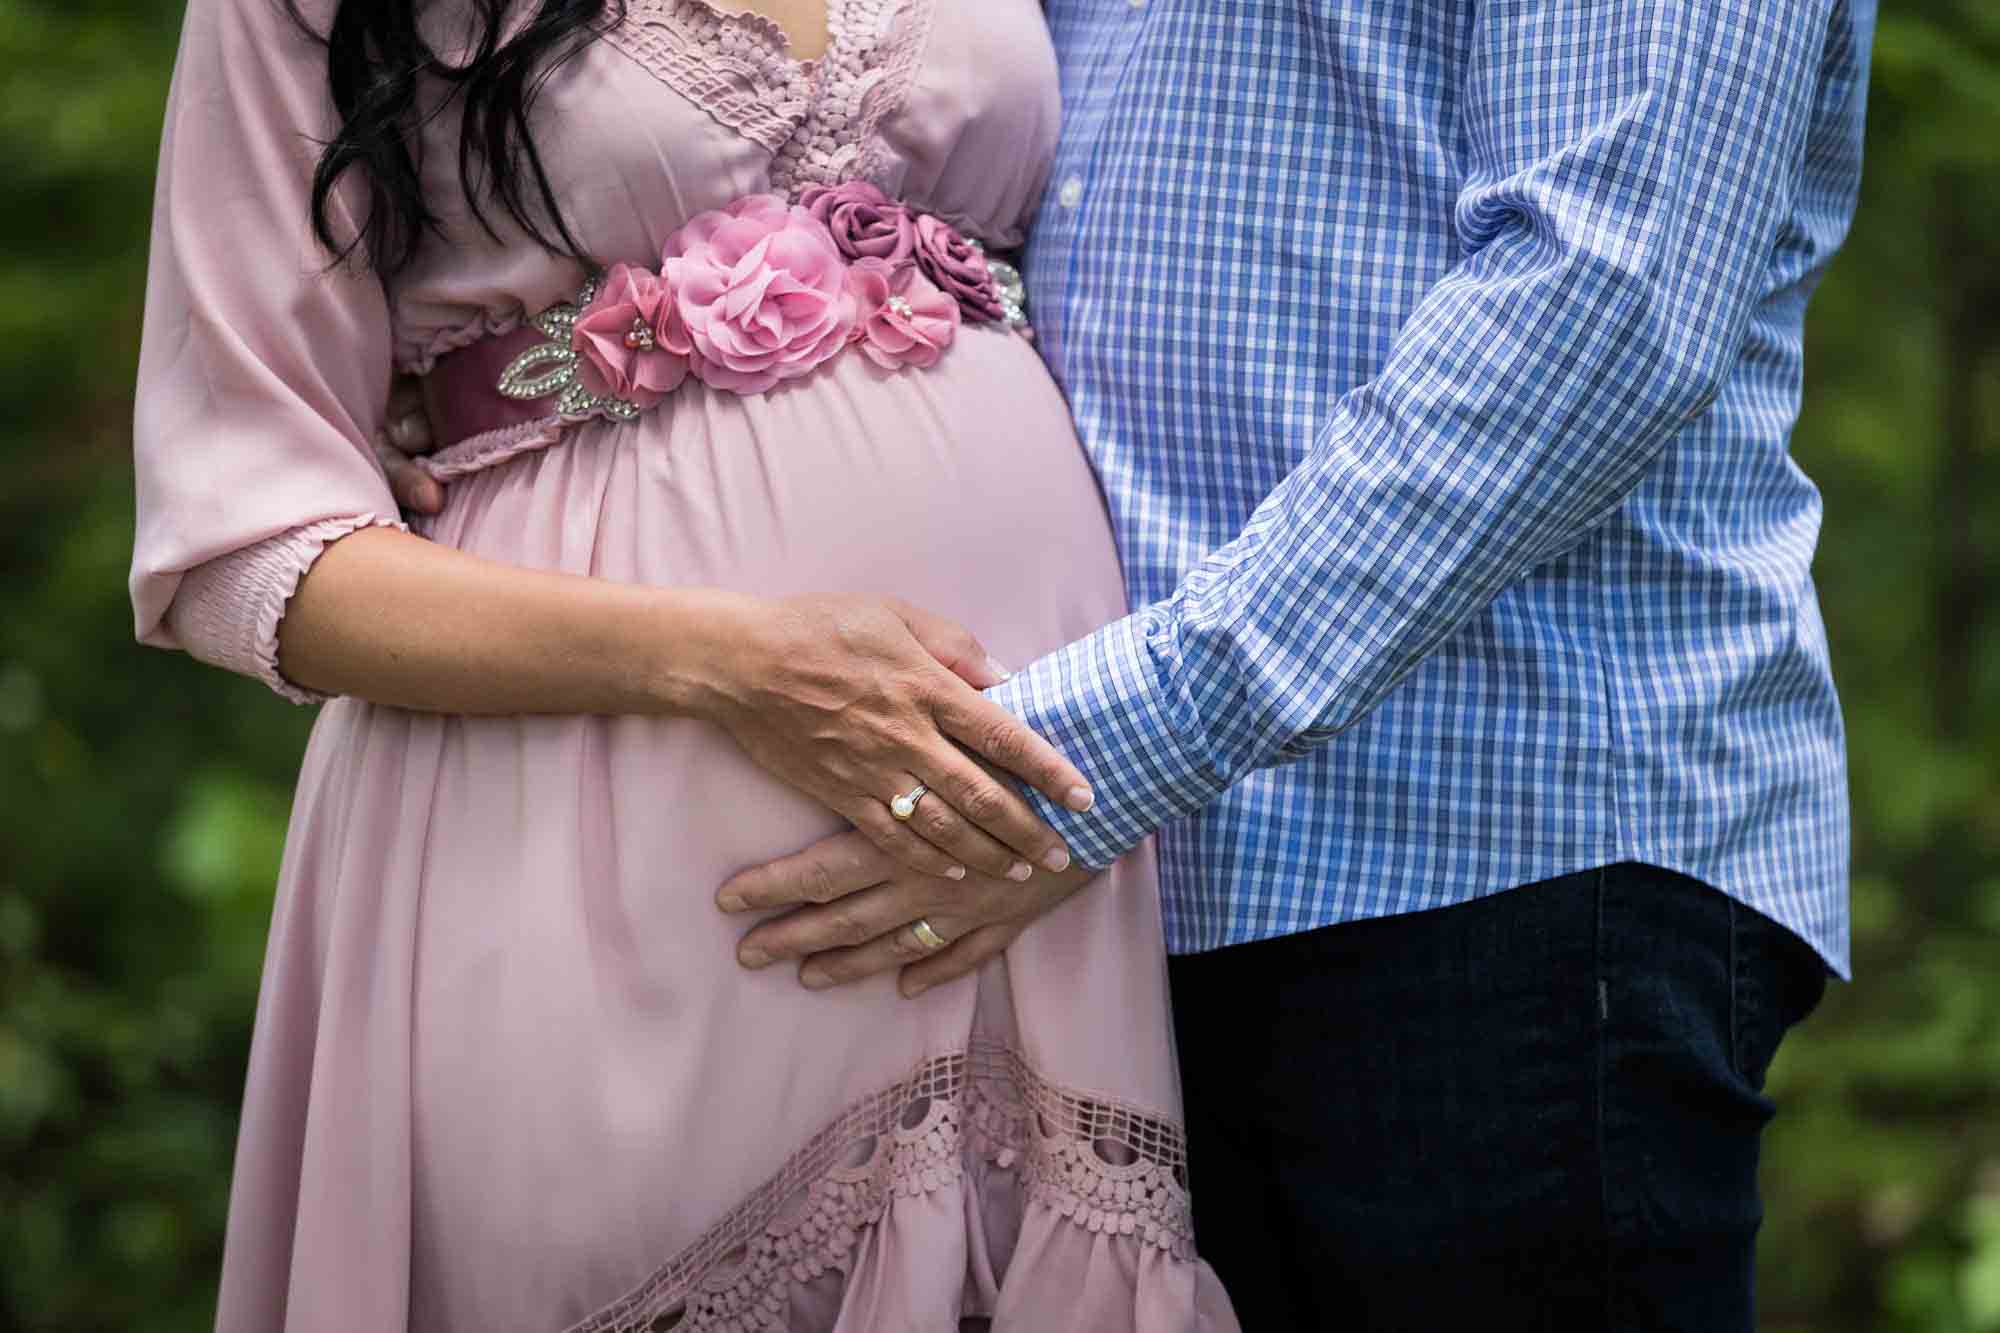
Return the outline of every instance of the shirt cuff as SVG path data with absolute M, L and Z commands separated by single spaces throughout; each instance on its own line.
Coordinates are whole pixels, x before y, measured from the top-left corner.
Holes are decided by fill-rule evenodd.
M 1171 629 L 1161 610 L 1149 607 L 1035 662 L 987 694 L 1050 742 L 1082 771 L 1096 798 L 1089 812 L 1076 813 L 1029 790 L 1026 794 L 1044 820 L 1064 838 L 1075 860 L 1090 869 L 1104 869 L 1161 825 L 1204 807 L 1228 785 L 1194 740 L 1193 710 L 1173 692 L 1160 649 Z
M 185 572 L 167 617 L 175 637 L 192 657 L 261 680 L 282 697 L 299 704 L 317 704 L 330 696 L 298 687 L 283 676 L 278 665 L 279 629 L 290 599 L 302 579 L 327 546 L 359 529 L 389 525 L 407 531 L 400 519 L 366 514 L 354 517 L 323 520 L 279 533 L 252 545 L 209 560 Z

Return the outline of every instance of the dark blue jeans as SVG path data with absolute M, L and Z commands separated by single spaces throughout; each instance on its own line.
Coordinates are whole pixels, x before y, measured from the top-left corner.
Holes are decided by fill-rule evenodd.
M 1815 955 L 1786 931 L 1702 884 L 1649 866 L 1619 865 L 1524 887 L 1452 908 L 1335 927 L 1173 960 L 1171 976 L 1186 1099 L 1198 1245 L 1227 1285 L 1247 1332 L 1489 1330 L 1752 1332 L 1759 1136 L 1774 1111 L 1761 1086 L 1782 1035 L 1819 1002 L 1826 975 Z

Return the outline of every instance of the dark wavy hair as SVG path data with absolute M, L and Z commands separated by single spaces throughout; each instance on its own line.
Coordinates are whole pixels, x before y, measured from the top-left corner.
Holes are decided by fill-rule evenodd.
M 419 0 L 340 0 L 327 34 L 314 31 L 295 0 L 283 0 L 292 19 L 326 48 L 328 85 L 341 123 L 315 165 L 311 217 L 316 236 L 341 264 L 360 251 L 376 272 L 390 276 L 406 266 L 426 233 L 442 234 L 441 223 L 421 192 L 418 132 L 428 120 L 462 99 L 462 130 L 457 149 L 460 178 L 470 212 L 490 236 L 495 234 L 489 211 L 496 205 L 538 243 L 559 254 L 581 256 L 582 249 L 568 228 L 529 130 L 528 111 L 548 76 L 591 43 L 624 12 L 624 0 L 534 0 L 534 14 L 510 37 L 502 38 L 510 0 L 474 0 L 475 38 L 463 63 L 454 64 L 432 48 L 419 30 Z M 369 204 L 356 236 L 337 237 L 329 219 L 328 200 L 346 173 L 358 169 L 368 182 Z M 432 107 L 419 104 L 427 76 L 447 91 Z

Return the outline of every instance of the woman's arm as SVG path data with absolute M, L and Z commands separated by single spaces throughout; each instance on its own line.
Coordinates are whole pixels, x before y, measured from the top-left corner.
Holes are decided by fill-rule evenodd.
M 280 664 L 287 679 L 312 690 L 420 710 L 473 714 L 550 713 L 688 713 L 690 667 L 700 635 L 723 611 L 718 596 L 631 586 L 573 575 L 526 570 L 496 564 L 394 529 L 375 527 L 334 542 L 313 564 L 288 604 L 279 631 Z
M 768 771 L 851 821 L 882 849 L 920 871 L 959 878 L 965 865 L 990 876 L 1026 879 L 1034 866 L 1066 867 L 1068 851 L 1016 792 L 984 771 L 954 741 L 980 752 L 1061 804 L 1088 804 L 1083 777 L 1049 745 L 977 691 L 999 679 L 980 643 L 965 629 L 896 601 L 831 595 L 770 599 L 717 590 L 644 587 L 492 563 L 390 528 L 369 528 L 336 541 L 313 563 L 288 603 L 279 628 L 279 663 L 287 678 L 310 689 L 408 708 L 459 713 L 625 713 L 698 718 L 722 727 Z M 920 780 L 944 798 L 923 802 L 910 826 L 891 819 L 886 802 Z

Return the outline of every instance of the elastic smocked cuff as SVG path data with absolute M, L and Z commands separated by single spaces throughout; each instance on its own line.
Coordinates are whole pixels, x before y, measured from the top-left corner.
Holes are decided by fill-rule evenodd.
M 1038 661 L 987 693 L 1045 738 L 1083 772 L 1095 795 L 1091 810 L 1079 814 L 1028 791 L 1041 817 L 1064 838 L 1075 860 L 1091 869 L 1104 869 L 1163 824 L 1202 808 L 1227 785 L 1177 727 L 1169 690 L 1148 639 L 1167 630 L 1157 610 L 1147 610 L 1117 622 Z
M 211 664 L 259 679 L 282 697 L 299 704 L 317 704 L 332 696 L 301 688 L 285 678 L 279 667 L 279 629 L 291 598 L 305 574 L 329 545 L 356 531 L 374 527 L 408 528 L 398 517 L 363 514 L 357 516 L 322 520 L 283 532 L 242 549 L 205 562 L 184 574 L 169 613 L 170 625 L 181 644 L 191 655 Z

